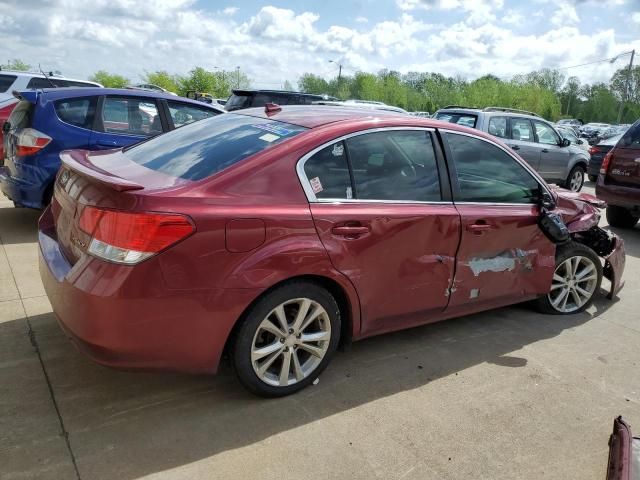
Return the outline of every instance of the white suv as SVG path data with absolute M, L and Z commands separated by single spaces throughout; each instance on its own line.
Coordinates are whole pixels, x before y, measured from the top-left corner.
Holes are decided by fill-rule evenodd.
M 13 99 L 12 91 L 17 90 L 23 90 L 47 88 L 58 87 L 102 87 L 101 84 L 84 80 L 79 80 L 67 78 L 59 75 L 46 75 L 39 73 L 5 70 L 0 70 L 0 104 L 4 103 L 6 100 Z

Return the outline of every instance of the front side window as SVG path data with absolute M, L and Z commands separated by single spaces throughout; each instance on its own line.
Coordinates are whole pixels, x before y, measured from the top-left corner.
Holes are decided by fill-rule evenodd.
M 316 153 L 305 162 L 304 167 L 304 171 L 313 192 L 318 199 L 353 199 L 353 194 L 352 187 L 344 142 L 341 141 L 324 148 Z
M 102 131 L 109 133 L 143 136 L 152 136 L 162 133 L 162 126 L 155 102 L 147 98 L 119 97 L 106 97 L 105 99 L 100 117 Z
M 441 196 L 437 165 L 430 132 L 420 130 L 391 130 L 360 135 L 347 139 L 346 144 L 352 169 L 355 186 L 355 198 L 366 200 L 406 201 L 441 201 Z
M 507 138 L 507 117 L 491 117 L 489 121 L 488 129 L 488 133 L 495 136 L 502 138 Z
M 193 122 L 214 116 L 219 113 L 214 110 L 201 108 L 197 106 L 180 102 L 168 101 L 167 104 L 175 127 L 177 128 Z
M 458 188 L 455 196 L 457 201 L 491 203 L 510 203 L 525 204 L 536 203 L 537 195 L 539 186 L 537 181 L 525 168 L 512 157 L 496 146 L 479 138 L 450 133 L 445 134 L 456 172 Z
M 560 141 L 556 133 L 550 125 L 538 121 L 534 121 L 535 130 L 538 138 L 538 142 L 543 144 L 554 145 L 559 145 Z
M 531 123 L 528 119 L 520 118 L 511 118 L 511 139 L 516 140 L 532 142 L 536 142 L 535 141 L 532 128 Z
M 93 112 L 95 99 L 91 97 L 84 97 L 85 98 L 59 100 L 55 102 L 55 108 L 58 118 L 62 121 L 69 124 L 84 128 L 90 128 L 93 121 Z

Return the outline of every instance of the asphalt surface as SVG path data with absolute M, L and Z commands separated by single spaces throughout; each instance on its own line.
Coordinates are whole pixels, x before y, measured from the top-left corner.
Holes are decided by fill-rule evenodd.
M 601 296 L 587 312 L 567 317 L 545 316 L 519 305 L 357 342 L 349 352 L 339 353 L 316 385 L 292 397 L 275 400 L 257 399 L 244 391 L 226 366 L 216 378 L 122 372 L 99 367 L 77 352 L 58 327 L 40 281 L 37 266 L 36 222 L 39 212 L 14 208 L 4 199 L 0 203 L 0 479 L 28 479 L 193 479 L 197 478 L 358 479 L 605 479 L 608 444 L 613 418 L 621 413 L 640 434 L 640 228 L 621 232 L 627 247 L 626 287 L 614 302 Z

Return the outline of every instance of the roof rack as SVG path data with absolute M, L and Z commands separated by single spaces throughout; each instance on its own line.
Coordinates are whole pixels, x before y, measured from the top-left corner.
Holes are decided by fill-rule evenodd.
M 458 105 L 447 105 L 447 106 L 440 108 L 443 109 L 451 109 L 455 108 L 464 109 L 476 109 L 477 111 L 477 107 L 473 107 Z
M 486 112 L 495 111 L 514 113 L 524 114 L 539 117 L 541 116 L 533 112 L 518 109 L 502 107 L 487 107 L 482 110 Z

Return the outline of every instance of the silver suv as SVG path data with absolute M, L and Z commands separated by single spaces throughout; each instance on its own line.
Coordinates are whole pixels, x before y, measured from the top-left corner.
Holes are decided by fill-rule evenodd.
M 580 191 L 583 185 L 589 159 L 588 153 L 561 136 L 556 130 L 553 125 L 534 113 L 520 110 L 498 107 L 489 107 L 481 109 L 458 106 L 448 106 L 437 111 L 434 118 L 443 121 L 459 124 L 480 130 L 499 138 L 519 154 L 525 160 L 548 182 L 558 184 L 573 191 Z

